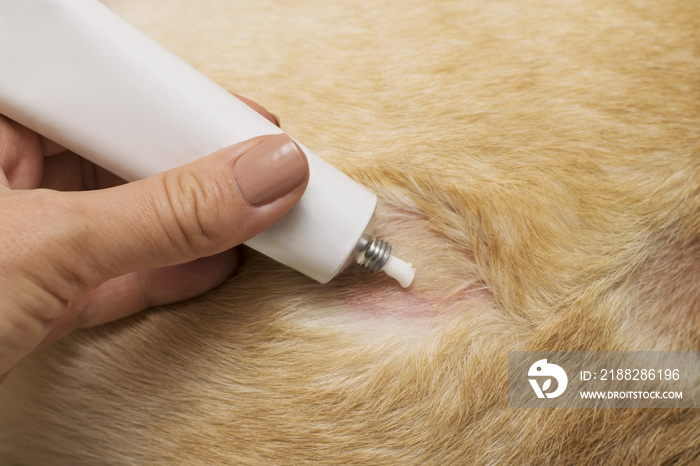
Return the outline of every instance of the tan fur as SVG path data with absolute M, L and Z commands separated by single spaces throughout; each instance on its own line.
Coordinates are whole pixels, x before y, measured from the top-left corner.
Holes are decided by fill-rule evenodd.
M 346 1 L 111 0 L 106 3 L 224 86 L 258 101 L 280 117 L 283 128 L 380 195 L 376 232 L 392 242 L 398 255 L 418 266 L 416 283 L 406 292 L 387 279 L 351 270 L 324 287 L 249 251 L 240 274 L 223 287 L 191 302 L 150 311 L 106 327 L 80 332 L 25 361 L 0 390 L 0 463 L 5 464 L 384 464 L 691 464 L 700 458 L 700 417 L 697 410 L 516 410 L 507 408 L 507 351 L 512 350 L 700 350 L 700 7 L 696 0 L 583 1 Z

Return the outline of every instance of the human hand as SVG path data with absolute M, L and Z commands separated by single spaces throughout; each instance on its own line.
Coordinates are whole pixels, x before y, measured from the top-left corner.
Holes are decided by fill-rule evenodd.
M 75 329 L 94 326 L 124 317 L 147 307 L 180 301 L 210 290 L 229 278 L 237 268 L 238 256 L 233 247 L 258 234 L 287 212 L 301 197 L 308 181 L 308 165 L 302 150 L 286 135 L 258 137 L 226 148 L 187 165 L 130 184 L 0 115 L 0 306 L 0 384 L 17 362 L 36 348 L 57 340 Z M 275 124 L 274 117 L 255 103 L 241 99 Z

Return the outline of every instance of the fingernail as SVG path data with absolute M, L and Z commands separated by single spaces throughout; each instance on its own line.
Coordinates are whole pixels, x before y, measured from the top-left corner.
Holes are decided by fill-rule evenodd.
M 275 200 L 302 184 L 308 176 L 308 166 L 305 155 L 293 140 L 285 133 L 269 137 L 242 156 L 237 159 L 234 164 L 234 175 L 240 191 L 247 202 L 253 206 L 262 206 Z

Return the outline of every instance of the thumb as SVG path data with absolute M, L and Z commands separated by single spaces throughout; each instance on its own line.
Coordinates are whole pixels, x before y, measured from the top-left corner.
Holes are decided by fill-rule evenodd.
M 109 279 L 134 271 L 183 263 L 201 257 L 213 255 L 231 248 L 263 231 L 283 215 L 301 198 L 308 181 L 308 163 L 301 149 L 285 134 L 255 138 L 226 148 L 189 164 L 146 179 L 105 190 L 76 193 L 61 193 L 68 200 L 63 205 L 68 210 L 62 223 L 70 232 L 64 235 L 68 246 L 51 259 L 62 280 L 44 279 L 43 284 L 54 283 L 53 295 L 64 301 L 73 301 Z

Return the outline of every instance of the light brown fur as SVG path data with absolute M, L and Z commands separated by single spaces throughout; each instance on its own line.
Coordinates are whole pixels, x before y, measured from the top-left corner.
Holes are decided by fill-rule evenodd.
M 284 129 L 380 196 L 376 232 L 391 241 L 398 256 L 413 262 L 418 271 L 414 285 L 404 292 L 388 279 L 350 270 L 325 287 L 249 251 L 239 275 L 218 290 L 183 304 L 153 310 L 106 327 L 80 332 L 26 360 L 0 389 L 0 463 L 5 464 L 407 464 L 689 464 L 700 459 L 700 417 L 697 410 L 508 409 L 507 404 L 507 351 L 512 350 L 700 350 L 700 6 L 695 0 L 645 1 L 324 1 L 112 0 L 106 3 L 225 87 L 256 100 L 278 115 Z

